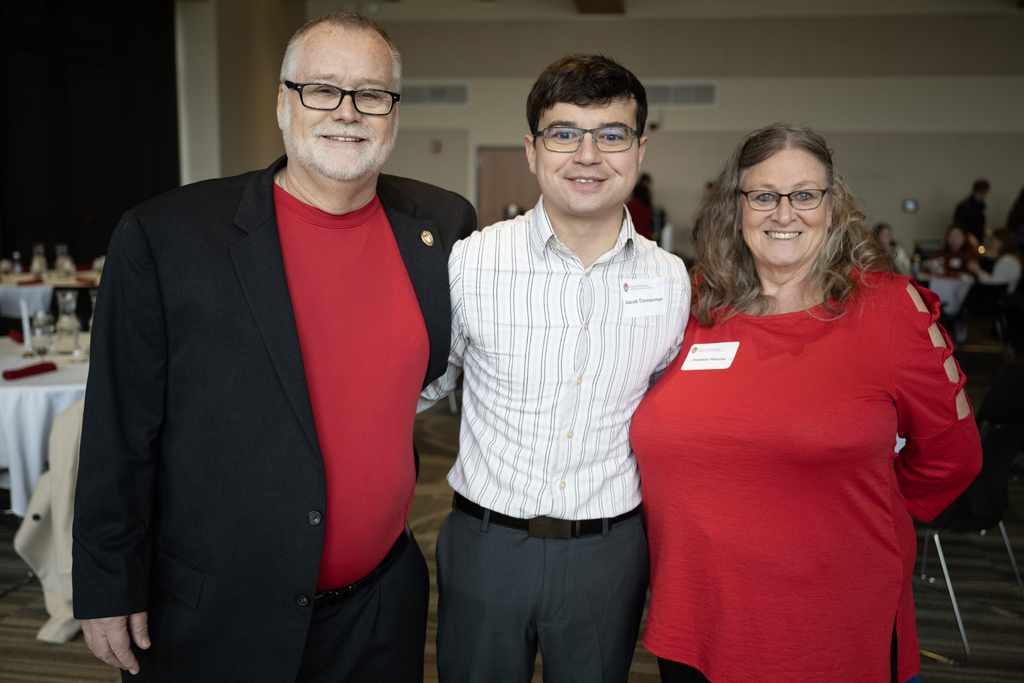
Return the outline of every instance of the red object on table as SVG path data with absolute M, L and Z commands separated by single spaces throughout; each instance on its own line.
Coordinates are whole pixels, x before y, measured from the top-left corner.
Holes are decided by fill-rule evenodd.
M 12 328 L 9 332 L 9 336 L 11 340 L 19 344 L 24 343 L 24 337 L 22 333 Z
M 43 280 L 38 278 L 18 283 L 18 286 L 32 285 L 37 284 L 42 284 Z
M 76 281 L 85 284 L 94 286 L 96 283 L 95 279 L 91 278 L 76 277 Z
M 34 375 L 57 370 L 57 366 L 51 362 L 44 362 L 37 364 L 3 372 L 3 378 L 6 380 L 13 380 Z

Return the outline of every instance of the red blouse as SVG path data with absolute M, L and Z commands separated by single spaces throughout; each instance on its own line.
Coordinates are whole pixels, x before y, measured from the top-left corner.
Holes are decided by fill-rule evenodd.
M 639 465 L 650 549 L 652 598 L 643 643 L 654 655 L 699 668 L 713 683 L 757 681 L 839 682 L 888 681 L 890 643 L 895 620 L 899 646 L 899 680 L 906 680 L 920 670 L 910 582 L 917 542 L 910 514 L 931 520 L 963 490 L 981 468 L 980 438 L 971 415 L 958 419 L 957 399 L 965 384 L 946 335 L 937 325 L 939 298 L 901 276 L 875 274 L 836 321 L 819 320 L 804 312 L 758 317 L 739 314 L 708 329 L 693 323 L 686 334 L 680 355 L 641 404 L 632 422 L 631 439 Z M 693 345 L 739 341 L 738 350 L 728 369 L 680 370 Z M 908 440 L 900 454 L 894 453 L 896 433 Z M 960 399 L 963 411 L 970 413 L 965 393 Z

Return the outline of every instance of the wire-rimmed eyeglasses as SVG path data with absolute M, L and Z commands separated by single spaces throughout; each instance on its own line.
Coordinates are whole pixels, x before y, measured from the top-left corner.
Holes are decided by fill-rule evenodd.
M 334 110 L 338 108 L 346 95 L 351 95 L 353 104 L 357 112 L 367 115 L 382 116 L 390 114 L 395 103 L 400 100 L 400 94 L 384 90 L 373 89 L 346 90 L 327 84 L 310 82 L 304 83 L 296 83 L 289 81 L 283 81 L 286 87 L 297 91 L 303 106 L 310 109 L 321 110 Z
M 571 153 L 577 151 L 581 145 L 586 133 L 590 133 L 598 150 L 602 152 L 622 152 L 631 148 L 633 140 L 637 135 L 637 130 L 624 126 L 611 126 L 592 129 L 586 129 L 558 126 L 544 128 L 533 135 L 541 137 L 545 148 L 550 151 Z
M 827 189 L 803 189 L 786 194 L 765 190 L 753 190 L 747 191 L 737 190 L 737 193 L 745 197 L 750 208 L 759 211 L 771 211 L 779 206 L 782 198 L 788 198 L 791 208 L 799 210 L 810 210 L 818 208 L 821 204 Z

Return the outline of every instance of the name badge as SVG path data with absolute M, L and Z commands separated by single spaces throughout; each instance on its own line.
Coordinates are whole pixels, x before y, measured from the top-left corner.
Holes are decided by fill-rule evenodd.
M 667 314 L 668 306 L 666 291 L 665 278 L 654 277 L 656 278 L 639 278 L 622 281 L 622 299 L 626 318 Z
M 687 352 L 681 370 L 725 369 L 730 367 L 738 350 L 739 342 L 726 342 L 710 344 L 693 344 Z

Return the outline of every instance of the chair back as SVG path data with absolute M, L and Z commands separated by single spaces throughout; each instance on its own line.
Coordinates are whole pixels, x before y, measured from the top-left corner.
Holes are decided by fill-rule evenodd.
M 977 318 L 995 318 L 999 313 L 1003 299 L 1007 292 L 1008 283 L 996 284 L 975 283 L 971 287 L 963 306 L 968 314 Z
M 980 408 L 976 413 L 976 419 L 979 425 L 1010 425 L 1024 422 L 1024 363 L 1011 361 L 1003 363 L 994 375 Z
M 971 512 L 978 518 L 1000 517 L 1009 506 L 1008 495 L 1008 481 L 1014 461 L 1024 445 L 1024 422 L 1008 425 L 996 424 L 989 427 L 982 440 L 983 454 L 983 462 L 981 471 L 965 492 Z

